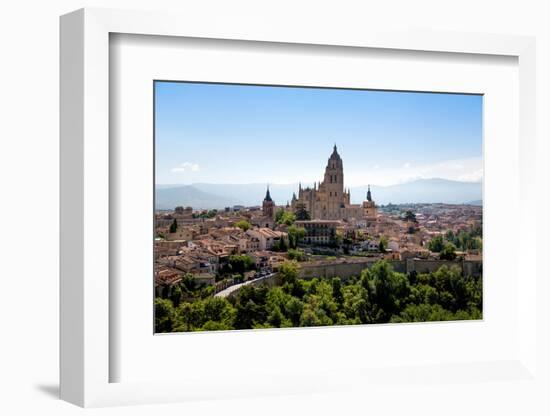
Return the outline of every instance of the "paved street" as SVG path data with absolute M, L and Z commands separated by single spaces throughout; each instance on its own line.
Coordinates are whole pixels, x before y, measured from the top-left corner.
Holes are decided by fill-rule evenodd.
M 240 289 L 242 287 L 253 283 L 257 283 L 267 279 L 275 275 L 275 273 L 272 273 L 267 275 L 256 279 L 250 280 L 247 281 L 242 283 L 233 285 L 221 291 L 214 295 L 214 297 L 226 297 L 228 296 L 235 291 Z

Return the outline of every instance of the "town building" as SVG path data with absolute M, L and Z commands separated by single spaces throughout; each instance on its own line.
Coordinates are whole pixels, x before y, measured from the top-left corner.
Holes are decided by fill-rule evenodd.
M 259 242 L 259 250 L 271 250 L 276 244 L 280 244 L 281 239 L 287 239 L 287 233 L 276 231 L 266 227 L 251 229 L 246 232 L 247 235 L 258 240 Z
M 339 220 L 313 220 L 309 221 L 296 221 L 295 225 L 299 227 L 303 227 L 305 230 L 304 242 L 308 244 L 317 245 L 327 245 L 335 243 L 337 227 L 338 228 L 342 226 L 342 222 Z

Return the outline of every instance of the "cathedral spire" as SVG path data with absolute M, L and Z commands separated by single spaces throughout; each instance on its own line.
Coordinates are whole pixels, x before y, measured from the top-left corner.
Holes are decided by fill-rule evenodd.
M 267 184 L 267 189 L 266 194 L 264 200 L 265 201 L 272 201 L 271 194 L 270 196 L 269 184 Z
M 367 201 L 370 201 L 368 202 L 372 201 L 371 191 L 370 188 L 370 183 L 368 186 L 367 197 Z
M 333 151 L 330 157 L 331 160 L 340 159 L 341 159 L 339 154 L 338 153 L 336 143 L 335 143 L 333 147 Z

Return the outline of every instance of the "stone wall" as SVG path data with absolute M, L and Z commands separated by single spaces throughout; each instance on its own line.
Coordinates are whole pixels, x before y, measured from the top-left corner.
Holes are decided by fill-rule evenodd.
M 368 258 L 363 259 L 355 259 L 352 261 L 342 261 L 338 263 L 332 262 L 309 262 L 300 263 L 299 273 L 298 277 L 304 279 L 339 277 L 344 280 L 354 276 L 359 276 L 363 269 L 371 267 L 379 259 Z M 481 276 L 482 270 L 482 261 L 460 261 L 432 260 L 408 259 L 406 260 L 389 260 L 394 270 L 401 273 L 409 273 L 413 271 L 420 273 L 434 272 L 444 265 L 448 267 L 455 266 L 460 266 L 465 275 L 471 275 L 477 277 Z M 251 281 L 247 284 L 254 286 L 265 285 L 269 287 L 274 287 L 282 284 L 281 277 L 276 273 L 273 275 Z M 227 296 L 234 296 L 238 291 L 239 287 Z
M 363 261 L 365 262 L 342 263 L 300 263 L 299 278 L 307 279 L 318 278 L 326 278 L 339 277 L 343 279 L 349 278 L 353 276 L 358 276 L 364 268 L 371 266 L 374 262 L 370 261 Z
M 273 287 L 282 285 L 282 280 L 277 273 L 273 273 L 273 274 L 260 278 L 254 280 L 250 280 L 243 283 L 237 284 L 220 284 L 216 287 L 215 296 L 226 297 L 233 297 L 239 292 L 242 287 L 247 286 L 262 286 Z
M 338 277 L 345 279 L 355 276 L 359 276 L 363 269 L 371 267 L 378 259 L 366 259 L 362 261 L 358 261 L 334 263 L 300 263 L 299 277 L 305 279 Z M 434 260 L 408 259 L 406 260 L 390 260 L 389 262 L 395 271 L 403 273 L 410 273 L 414 271 L 422 273 L 434 272 L 444 265 L 448 267 L 455 266 L 459 266 L 463 271 L 465 275 L 480 276 L 482 272 L 482 261 L 456 261 Z
M 282 285 L 282 280 L 280 276 L 276 273 L 273 274 L 262 279 L 258 279 L 250 281 L 250 285 L 254 286 L 265 285 L 269 287 L 273 287 Z

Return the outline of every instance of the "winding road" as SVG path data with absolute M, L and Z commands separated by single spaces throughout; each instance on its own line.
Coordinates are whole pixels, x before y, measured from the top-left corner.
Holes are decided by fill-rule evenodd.
M 274 276 L 277 273 L 272 273 L 258 278 L 241 283 L 230 286 L 214 295 L 214 297 L 226 297 L 238 290 L 242 287 L 253 283 L 258 283 L 269 278 Z

